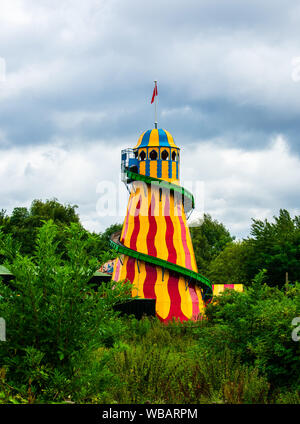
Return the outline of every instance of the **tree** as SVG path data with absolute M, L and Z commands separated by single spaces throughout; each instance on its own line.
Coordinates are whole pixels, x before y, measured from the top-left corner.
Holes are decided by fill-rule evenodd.
M 245 264 L 247 256 L 247 245 L 243 242 L 231 242 L 225 247 L 223 251 L 210 262 L 208 268 L 207 277 L 215 284 L 246 284 L 248 280 L 247 279 L 247 273 L 245 268 Z
M 224 225 L 216 220 L 213 220 L 209 214 L 204 214 L 204 218 L 202 223 L 199 223 L 199 227 L 191 227 L 190 230 L 191 235 L 196 259 L 199 270 L 199 272 L 207 272 L 210 262 L 226 247 L 227 243 L 232 242 L 234 239 Z
M 266 282 L 270 285 L 284 286 L 287 272 L 290 281 L 300 281 L 300 215 L 292 218 L 287 210 L 281 209 L 278 217 L 274 216 L 274 222 L 271 223 L 266 220 L 254 220 L 251 229 L 251 236 L 246 241 L 248 253 L 246 260 L 246 267 L 249 280 L 256 274 L 258 270 L 263 268 L 267 269 Z
M 58 202 L 57 199 L 51 199 L 44 202 L 41 200 L 34 200 L 30 206 L 29 210 L 25 207 L 15 207 L 10 217 L 4 216 L 4 212 L 3 210 L 0 216 L 0 226 L 3 226 L 3 231 L 6 233 L 10 233 L 14 236 L 15 240 L 21 243 L 21 251 L 26 254 L 31 255 L 34 249 L 34 242 L 38 229 L 42 226 L 44 221 L 52 219 L 55 224 L 62 230 L 67 226 L 70 226 L 71 223 L 79 223 L 79 217 L 76 211 L 77 205 L 63 205 Z M 63 245 L 64 241 L 62 237 L 63 231 L 58 231 L 57 237 L 61 241 L 61 245 Z
M 13 274 L 15 278 L 7 285 L 0 281 L 0 316 L 6 320 L 6 343 L 0 343 L 0 363 L 6 370 L 6 378 L 9 384 L 23 394 L 31 393 L 31 399 L 41 396 L 51 401 L 69 395 L 74 399 L 79 396 L 88 397 L 95 389 L 96 393 L 103 383 L 103 364 L 94 358 L 94 351 L 105 344 L 106 333 L 118 332 L 117 316 L 112 307 L 115 304 L 128 300 L 131 296 L 130 284 L 111 282 L 104 284 L 96 291 L 88 284 L 92 276 L 99 266 L 98 257 L 92 257 L 87 254 L 93 239 L 78 223 L 72 223 L 64 229 L 67 256 L 58 251 L 57 233 L 62 230 L 50 220 L 38 229 L 31 258 L 22 254 L 12 235 L 0 232 L 0 251 L 6 258 L 5 265 Z

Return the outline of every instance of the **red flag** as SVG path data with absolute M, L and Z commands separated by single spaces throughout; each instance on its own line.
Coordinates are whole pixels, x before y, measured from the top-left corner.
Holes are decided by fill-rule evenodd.
M 155 96 L 158 96 L 157 86 L 155 82 L 155 87 L 154 88 L 152 97 L 151 104 L 154 102 Z

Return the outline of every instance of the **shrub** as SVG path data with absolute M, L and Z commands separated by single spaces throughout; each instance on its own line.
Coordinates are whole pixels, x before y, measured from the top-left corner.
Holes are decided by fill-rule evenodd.
M 7 368 L 6 379 L 18 392 L 27 394 L 30 401 L 44 397 L 49 400 L 58 400 L 70 395 L 79 398 L 78 392 L 73 387 L 82 387 L 90 381 L 94 358 L 93 353 L 98 347 L 104 344 L 109 327 L 113 327 L 117 321 L 111 305 L 128 299 L 129 288 L 127 284 L 115 284 L 112 291 L 112 283 L 104 284 L 96 291 L 89 285 L 89 281 L 99 265 L 97 258 L 88 257 L 86 253 L 93 240 L 92 236 L 87 237 L 86 232 L 80 225 L 74 223 L 64 230 L 66 239 L 67 257 L 63 257 L 59 252 L 56 237 L 58 229 L 50 220 L 39 229 L 34 251 L 31 257 L 20 254 L 20 246 L 14 244 L 11 236 L 0 233 L 0 253 L 6 257 L 5 265 L 13 274 L 15 278 L 10 281 L 9 286 L 0 281 L 0 316 L 6 320 L 6 342 L 0 344 L 0 360 Z M 97 373 L 93 373 L 94 379 L 102 379 L 98 364 Z M 90 395 L 87 389 L 81 400 Z M 86 364 L 90 364 L 91 369 L 87 370 Z

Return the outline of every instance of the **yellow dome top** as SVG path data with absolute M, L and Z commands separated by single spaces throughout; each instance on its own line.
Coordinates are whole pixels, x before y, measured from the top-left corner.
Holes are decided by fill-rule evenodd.
M 142 133 L 139 139 L 137 145 L 133 148 L 152 147 L 166 147 L 177 148 L 178 150 L 178 147 L 174 142 L 172 135 L 167 131 L 163 129 L 151 129 L 153 130 L 148 130 Z

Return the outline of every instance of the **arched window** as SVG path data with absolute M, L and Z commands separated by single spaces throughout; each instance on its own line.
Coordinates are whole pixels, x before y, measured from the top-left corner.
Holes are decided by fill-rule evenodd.
M 146 155 L 144 151 L 141 151 L 140 155 L 139 156 L 140 160 L 143 161 L 145 160 Z
M 163 150 L 161 154 L 162 161 L 163 160 L 167 160 L 169 156 L 169 154 L 167 150 Z
M 151 151 L 149 156 L 151 160 L 157 160 L 157 152 L 154 150 Z
M 177 160 L 177 156 L 176 151 L 173 151 L 172 154 L 172 161 L 176 161 Z

